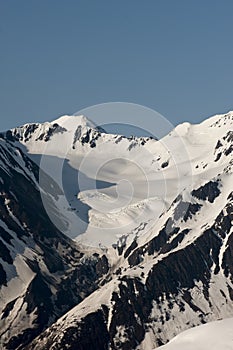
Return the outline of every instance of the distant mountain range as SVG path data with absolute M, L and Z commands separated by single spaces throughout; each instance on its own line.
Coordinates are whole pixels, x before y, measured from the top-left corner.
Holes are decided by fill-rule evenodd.
M 162 349 L 203 350 L 185 340 L 199 338 L 199 328 L 184 333 L 170 343 L 163 345 L 183 331 L 212 321 L 233 317 L 233 232 L 232 228 L 233 212 L 233 111 L 223 115 L 216 115 L 197 125 L 186 123 L 177 126 L 171 133 L 160 140 L 150 137 L 128 137 L 108 133 L 83 116 L 64 116 L 50 123 L 36 124 L 27 124 L 0 134 L 0 343 L 2 350 L 106 350 L 151 350 L 158 347 Z M 208 329 L 213 333 L 225 334 L 221 323 L 218 329 L 214 322 Z M 230 327 L 226 319 L 226 328 Z

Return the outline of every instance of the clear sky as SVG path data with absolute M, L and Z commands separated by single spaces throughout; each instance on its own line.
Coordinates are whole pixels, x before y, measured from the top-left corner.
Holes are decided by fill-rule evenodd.
M 133 102 L 155 109 L 175 124 L 185 121 L 198 122 L 211 115 L 233 109 L 233 0 L 225 0 L 108 0 L 0 0 L 0 94 L 1 130 L 28 122 L 52 120 L 63 114 L 71 114 L 81 109 L 98 103 L 114 101 Z

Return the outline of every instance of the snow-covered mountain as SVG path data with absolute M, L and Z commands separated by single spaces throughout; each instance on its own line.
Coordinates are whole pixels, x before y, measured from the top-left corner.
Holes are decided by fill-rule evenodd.
M 232 230 L 233 208 L 232 170 L 233 162 L 233 111 L 223 115 L 217 115 L 198 125 L 183 123 L 162 139 L 127 137 L 107 133 L 83 116 L 64 116 L 51 123 L 37 124 L 28 124 L 1 134 L 0 175 L 0 233 L 0 276 L 1 344 L 3 349 L 76 349 L 108 349 L 137 350 L 150 349 L 161 346 L 182 331 L 201 324 L 233 316 L 233 239 Z
M 25 343 L 31 340 L 56 319 L 78 303 L 97 288 L 97 281 L 104 272 L 104 260 L 97 254 L 84 254 L 73 241 L 59 231 L 51 222 L 44 208 L 40 194 L 40 190 L 50 197 L 57 196 L 60 191 L 55 182 L 45 174 L 47 188 L 41 188 L 39 182 L 39 168 L 17 146 L 6 140 L 0 138 L 0 271 L 0 308 L 1 312 L 0 325 L 0 349 L 23 349 Z

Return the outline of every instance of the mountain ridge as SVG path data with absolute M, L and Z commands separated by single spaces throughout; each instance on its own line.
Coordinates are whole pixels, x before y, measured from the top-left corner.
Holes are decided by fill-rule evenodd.
M 233 308 L 232 222 L 233 218 L 232 171 L 233 112 L 215 116 L 199 125 L 183 124 L 159 141 L 149 138 L 122 138 L 85 125 L 77 124 L 73 129 L 72 118 L 67 125 L 66 117 L 43 126 L 34 127 L 28 124 L 22 128 L 0 134 L 1 151 L 0 164 L 0 226 L 1 310 L 1 329 L 5 329 L 2 345 L 3 349 L 46 349 L 106 349 L 141 350 L 163 345 L 181 331 L 200 324 L 232 316 Z M 19 279 L 16 295 L 6 298 L 13 281 Z M 42 297 L 37 289 L 38 284 L 43 286 Z M 75 175 L 86 174 L 77 182 Z M 46 309 L 49 317 L 44 319 Z M 129 181 L 134 188 L 132 193 Z

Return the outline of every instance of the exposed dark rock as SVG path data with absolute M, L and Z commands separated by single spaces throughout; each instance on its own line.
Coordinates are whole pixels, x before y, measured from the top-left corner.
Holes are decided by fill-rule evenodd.
M 221 158 L 222 154 L 223 153 L 219 152 L 216 157 L 214 161 L 216 162 Z
M 179 243 L 181 243 L 184 238 L 188 233 L 190 230 L 188 229 L 186 229 L 182 231 L 170 242 L 172 243 L 167 243 L 162 247 L 161 252 L 163 254 L 167 253 L 168 252 L 177 247 L 178 247 Z
M 206 198 L 209 202 L 213 203 L 215 199 L 219 196 L 221 192 L 219 188 L 219 182 L 217 181 L 209 181 L 209 182 L 199 188 L 200 189 L 194 190 L 190 193 L 195 197 L 202 200 L 206 200 Z
M 106 324 L 108 316 L 106 306 L 102 306 L 102 309 L 98 310 L 95 312 L 89 314 L 78 323 L 68 327 L 62 336 L 59 342 L 56 342 L 53 336 L 49 338 L 47 333 L 56 335 L 56 332 L 52 333 L 52 331 L 56 331 L 56 328 L 53 326 L 47 331 L 37 338 L 40 341 L 44 340 L 44 335 L 46 335 L 48 340 L 43 346 L 43 350 L 49 350 L 53 344 L 53 350 L 61 350 L 65 349 L 72 350 L 109 350 L 109 335 Z M 36 344 L 32 346 L 35 350 L 40 349 Z M 30 345 L 24 349 L 27 350 L 32 349 L 31 345 Z
M 4 243 L 0 240 L 0 257 L 9 264 L 12 264 L 13 262 L 13 260 L 11 256 L 10 251 Z
M 197 203 L 192 203 L 181 201 L 180 202 L 175 209 L 174 214 L 174 220 L 176 221 L 180 219 L 184 220 L 185 222 L 198 212 L 202 206 L 201 204 Z
M 6 285 L 7 279 L 6 273 L 4 269 L 3 268 L 2 264 L 0 264 L 0 286 L 5 285 Z
M 109 270 L 109 266 L 107 257 L 104 254 L 98 261 L 96 265 L 96 270 L 97 276 L 101 276 L 100 277 L 104 275 L 105 274 L 107 274 Z
M 227 135 L 223 137 L 223 139 L 230 143 L 231 142 L 233 142 L 233 131 L 231 130 L 227 132 L 229 133 L 225 134 Z
M 41 134 L 36 140 L 48 142 L 51 138 L 54 135 L 59 133 L 63 133 L 67 131 L 67 129 L 63 127 L 62 127 L 56 123 L 49 127 L 49 128 L 46 132 Z
M 162 168 L 166 168 L 169 164 L 169 162 L 167 160 L 165 163 L 164 161 L 161 165 Z
M 124 254 L 124 258 L 127 258 L 132 251 L 137 248 L 138 245 L 135 239 L 134 239 L 130 246 L 128 247 Z
M 101 135 L 102 134 L 98 131 L 94 129 L 89 128 L 84 132 L 86 133 L 82 133 L 81 130 L 78 130 L 77 134 L 75 139 L 77 140 L 78 136 L 82 145 L 87 144 L 89 144 L 91 148 L 97 147 L 96 146 L 96 142 L 99 138 Z
M 233 152 L 233 145 L 231 145 L 225 150 L 224 154 L 227 156 Z
M 210 269 L 213 264 L 213 257 L 211 257 L 210 252 L 213 249 L 220 251 L 221 241 L 214 235 L 212 235 L 210 231 L 207 231 L 195 241 L 195 245 L 191 244 L 183 249 L 171 254 L 154 266 L 149 275 L 147 281 L 147 288 L 153 295 L 156 300 L 161 292 L 177 294 L 181 288 L 186 288 L 190 289 L 194 287 L 195 280 L 201 281 L 208 287 L 210 275 Z
M 139 264 L 143 261 L 143 257 L 145 253 L 148 253 L 148 255 L 152 255 L 157 252 L 160 252 L 162 248 L 167 242 L 167 241 L 172 235 L 176 235 L 179 231 L 179 228 L 173 226 L 173 222 L 171 218 L 169 218 L 162 229 L 160 231 L 158 235 L 154 237 L 151 241 L 144 246 L 136 249 L 129 255 L 128 260 L 130 266 L 135 266 Z
M 13 310 L 16 300 L 17 299 L 13 300 L 7 304 L 5 308 L 4 308 L 2 312 L 2 316 L 1 319 L 3 319 L 9 316 L 9 313 Z
M 215 149 L 217 149 L 223 146 L 223 145 L 219 139 L 215 147 Z

